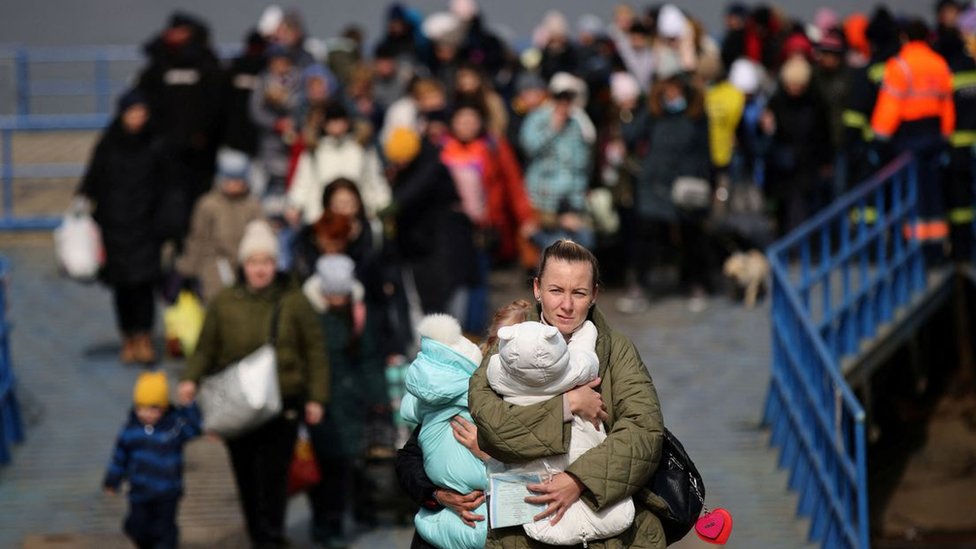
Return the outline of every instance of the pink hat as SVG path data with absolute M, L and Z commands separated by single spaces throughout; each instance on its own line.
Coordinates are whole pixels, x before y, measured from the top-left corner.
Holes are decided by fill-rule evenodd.
M 625 102 L 637 99 L 640 94 L 640 86 L 637 79 L 631 73 L 620 71 L 612 74 L 610 80 L 610 91 L 612 100 L 618 105 Z

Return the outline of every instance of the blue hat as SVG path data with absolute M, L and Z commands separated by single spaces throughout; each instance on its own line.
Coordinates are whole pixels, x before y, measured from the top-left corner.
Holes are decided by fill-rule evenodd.
M 303 83 L 313 79 L 320 79 L 326 82 L 330 94 L 336 93 L 339 85 L 338 81 L 334 74 L 327 68 L 319 64 L 313 62 L 303 69 Z
M 220 177 L 224 179 L 235 179 L 247 181 L 250 167 L 250 159 L 245 153 L 229 148 L 223 148 L 217 152 L 217 172 Z

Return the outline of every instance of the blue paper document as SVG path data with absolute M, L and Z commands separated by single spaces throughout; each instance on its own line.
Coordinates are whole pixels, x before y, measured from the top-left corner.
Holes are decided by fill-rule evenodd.
M 527 503 L 523 499 L 534 494 L 527 489 L 525 485 L 542 483 L 542 475 L 535 473 L 496 473 L 489 476 L 489 525 L 492 529 L 527 524 L 533 522 L 533 517 L 545 510 L 546 505 Z

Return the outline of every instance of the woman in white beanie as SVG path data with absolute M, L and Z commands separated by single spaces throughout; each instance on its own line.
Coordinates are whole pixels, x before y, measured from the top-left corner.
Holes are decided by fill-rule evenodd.
M 241 282 L 220 292 L 209 305 L 197 347 L 181 377 L 178 393 L 179 401 L 185 404 L 194 400 L 199 382 L 238 361 L 268 342 L 273 332 L 279 385 L 284 406 L 281 414 L 249 432 L 226 440 L 241 501 L 249 538 L 254 546 L 283 547 L 287 545 L 284 535 L 287 476 L 301 417 L 310 425 L 320 423 L 329 394 L 329 365 L 320 325 L 310 304 L 300 291 L 276 276 L 276 262 L 279 251 L 277 238 L 268 223 L 257 219 L 247 225 L 237 254 L 244 274 Z

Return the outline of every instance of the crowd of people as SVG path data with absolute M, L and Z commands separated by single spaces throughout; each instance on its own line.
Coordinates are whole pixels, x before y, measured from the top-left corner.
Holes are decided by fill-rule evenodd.
M 972 153 L 976 140 L 976 11 L 952 0 L 935 3 L 936 27 L 881 7 L 844 17 L 822 8 L 812 22 L 799 21 L 771 5 L 728 4 L 722 29 L 706 29 L 695 16 L 669 3 L 645 8 L 615 5 L 607 23 L 594 14 L 581 17 L 575 27 L 557 10 L 547 12 L 523 49 L 495 34 L 475 0 L 451 0 L 444 10 L 426 15 L 400 2 L 387 8 L 382 36 L 370 43 L 356 24 L 326 42 L 312 39 L 299 11 L 268 7 L 232 60 L 216 57 L 205 21 L 177 12 L 145 47 L 147 61 L 96 149 L 78 193 L 89 199 L 107 251 L 102 279 L 113 288 L 124 363 L 154 363 L 158 358 L 151 339 L 158 292 L 173 300 L 174 289 L 193 289 L 207 308 L 203 329 L 179 387 L 179 401 L 190 406 L 200 380 L 262 345 L 274 323 L 285 410 L 279 420 L 228 444 L 251 538 L 256 545 L 281 543 L 286 498 L 284 480 L 300 422 L 308 423 L 320 461 L 331 471 L 351 471 L 366 448 L 365 426 L 390 412 L 383 368 L 404 363 L 420 350 L 417 322 L 426 314 L 448 314 L 467 335 L 485 335 L 491 318 L 488 277 L 493 267 L 515 267 L 542 278 L 546 254 L 568 239 L 597 254 L 611 283 L 623 284 L 626 293 L 612 305 L 625 314 L 645 311 L 660 288 L 654 275 L 670 265 L 692 312 L 705 310 L 723 256 L 737 249 L 760 248 L 799 224 L 903 150 L 915 151 L 921 161 L 919 223 L 909 233 L 926 244 L 929 262 L 966 256 L 972 234 Z M 475 374 L 470 408 L 493 457 L 536 458 L 541 450 L 505 444 L 513 420 L 540 413 L 541 403 L 509 416 L 483 375 Z M 316 540 L 333 543 L 351 490 L 343 473 L 312 495 Z M 620 486 L 596 490 L 586 470 L 604 466 L 590 458 L 553 501 L 562 512 L 583 489 L 592 503 L 616 503 Z M 557 265 L 592 263 L 593 273 L 558 272 L 559 288 L 593 304 L 598 281 L 595 256 L 557 254 Z M 609 330 L 603 317 L 573 309 L 563 327 L 554 296 L 534 278 L 543 318 L 569 340 L 588 314 L 600 334 Z M 478 507 L 430 502 L 429 479 L 414 479 L 424 505 L 448 507 L 463 515 Z M 650 449 L 649 435 L 628 423 L 627 436 Z M 608 428 L 616 420 L 629 405 L 613 403 Z M 459 441 L 472 423 L 454 425 Z M 652 387 L 640 397 L 657 406 Z M 655 528 L 639 511 L 641 529 Z M 587 419 L 608 419 L 588 408 Z

